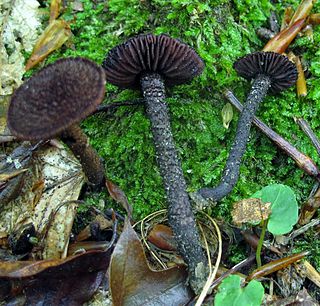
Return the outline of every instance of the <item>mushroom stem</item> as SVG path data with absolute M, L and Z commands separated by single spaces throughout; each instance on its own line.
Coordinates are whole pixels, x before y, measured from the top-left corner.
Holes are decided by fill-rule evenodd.
M 80 127 L 76 124 L 74 124 L 68 128 L 68 129 L 61 133 L 60 137 L 63 142 L 69 147 L 74 154 L 80 161 L 84 172 L 87 177 L 88 181 L 92 184 L 94 188 L 98 189 L 102 187 L 105 181 L 104 168 L 103 164 L 100 158 L 97 153 L 92 147 L 89 143 L 88 137 L 83 133 Z
M 140 80 L 145 101 L 146 107 L 146 112 L 151 122 L 153 136 L 159 167 L 166 193 L 168 204 L 168 218 L 177 242 L 179 252 L 183 257 L 187 264 L 189 269 L 190 283 L 192 287 L 196 292 L 200 291 L 207 277 L 206 269 L 207 265 L 207 261 L 200 244 L 200 238 L 197 229 L 194 216 L 186 189 L 186 184 L 174 143 L 171 130 L 167 105 L 164 100 L 165 94 L 164 82 L 158 73 L 143 75 Z
M 207 200 L 215 202 L 220 200 L 231 192 L 238 180 L 241 161 L 246 149 L 246 145 L 248 140 L 253 119 L 255 114 L 259 107 L 260 103 L 265 97 L 271 84 L 271 80 L 268 76 L 260 74 L 254 79 L 251 90 L 248 96 L 242 112 L 238 121 L 237 129 L 234 141 L 229 154 L 222 176 L 220 184 L 214 188 L 203 188 L 198 191 L 201 196 Z

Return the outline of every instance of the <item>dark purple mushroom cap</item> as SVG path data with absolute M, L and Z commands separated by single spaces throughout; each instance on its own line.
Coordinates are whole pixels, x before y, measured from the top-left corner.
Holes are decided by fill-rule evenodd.
M 79 122 L 95 110 L 97 106 L 103 100 L 105 91 L 105 77 L 103 69 L 93 62 L 87 59 L 78 57 L 61 59 L 43 68 L 19 87 L 12 96 L 8 111 L 8 125 L 11 132 L 20 139 L 33 140 L 48 139 L 58 134 L 73 124 Z
M 167 86 L 172 86 L 185 83 L 191 80 L 202 72 L 204 65 L 203 61 L 193 49 L 184 43 L 167 35 L 163 34 L 157 36 L 152 34 L 139 35 L 130 39 L 126 42 L 110 50 L 102 65 L 105 69 L 107 81 L 122 88 L 131 88 L 133 89 L 140 88 L 140 77 L 145 73 L 158 73 L 163 77 L 164 81 Z
M 273 93 L 277 93 L 291 86 L 296 82 L 298 74 L 295 64 L 290 61 L 287 57 L 278 53 L 272 52 L 262 52 L 256 52 L 245 56 L 239 59 L 235 62 L 233 66 L 239 75 L 249 80 L 250 80 L 261 74 L 269 76 L 271 80 L 271 84 L 270 91 Z

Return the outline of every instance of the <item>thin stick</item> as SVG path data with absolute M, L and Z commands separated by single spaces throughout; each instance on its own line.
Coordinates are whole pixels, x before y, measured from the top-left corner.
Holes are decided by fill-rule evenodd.
M 307 121 L 302 118 L 296 118 L 295 116 L 294 120 L 300 127 L 309 138 L 313 144 L 316 149 L 319 156 L 320 156 L 320 142 L 318 138 L 314 133 Z
M 263 133 L 267 136 L 280 148 L 285 151 L 285 153 L 289 155 L 297 164 L 299 168 L 300 168 L 308 174 L 315 177 L 320 182 L 320 172 L 318 168 L 311 158 L 310 158 L 299 151 L 290 143 L 275 132 L 264 123 L 256 117 L 254 117 L 253 122 Z M 230 90 L 225 91 L 225 96 L 229 101 L 238 111 L 242 111 L 243 107 L 241 103 Z
M 227 277 L 231 274 L 235 273 L 236 272 L 243 267 L 247 265 L 255 260 L 255 254 L 251 254 L 250 256 L 233 267 L 223 274 L 213 282 L 210 288 L 211 290 L 215 288 L 217 286 Z
M 108 112 L 117 109 L 118 107 L 125 106 L 134 106 L 141 105 L 144 103 L 143 99 L 134 99 L 136 100 L 131 100 L 119 102 L 115 102 L 108 104 L 99 105 L 92 115 L 102 112 Z

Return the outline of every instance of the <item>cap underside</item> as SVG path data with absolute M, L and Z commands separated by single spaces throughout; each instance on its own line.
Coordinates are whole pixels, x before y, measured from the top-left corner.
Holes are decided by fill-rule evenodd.
M 239 59 L 235 62 L 233 66 L 239 75 L 249 80 L 254 79 L 257 75 L 262 74 L 269 76 L 271 79 L 271 86 L 270 90 L 273 94 L 281 91 L 295 84 L 298 75 L 297 70 L 294 63 L 293 63 L 285 56 L 278 53 L 272 52 L 261 52 L 256 52 L 245 56 Z
M 193 49 L 184 43 L 163 34 L 157 36 L 152 34 L 146 34 L 137 36 L 130 39 L 126 42 L 110 50 L 103 64 L 106 74 L 107 81 L 122 88 L 140 88 L 140 78 L 143 73 L 159 73 L 163 78 L 166 85 L 171 86 L 185 83 L 191 80 L 202 72 L 204 65 L 203 61 Z

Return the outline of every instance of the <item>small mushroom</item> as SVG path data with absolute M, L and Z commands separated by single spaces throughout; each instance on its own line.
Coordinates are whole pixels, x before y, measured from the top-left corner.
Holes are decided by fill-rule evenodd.
M 87 116 L 96 110 L 97 105 L 100 104 L 103 99 L 105 91 L 105 77 L 103 69 L 90 60 L 78 57 L 61 59 L 49 65 L 42 69 L 21 85 L 14 93 L 11 99 L 8 111 L 8 126 L 13 135 L 24 140 L 36 140 L 49 139 L 56 136 L 60 136 L 63 141 L 70 147 L 75 156 L 79 158 L 88 180 L 94 187 L 98 188 L 102 187 L 104 180 L 104 168 L 100 158 L 95 151 L 90 145 L 87 137 L 81 130 L 78 123 Z
M 110 50 L 103 64 L 106 72 L 107 81 L 122 88 L 129 88 L 136 89 L 141 88 L 146 107 L 146 112 L 151 122 L 153 136 L 159 167 L 166 193 L 168 204 L 168 214 L 169 222 L 177 241 L 179 251 L 188 265 L 191 285 L 196 292 L 202 288 L 202 283 L 206 278 L 206 260 L 200 244 L 200 239 L 186 189 L 186 184 L 174 142 L 171 130 L 167 104 L 165 102 L 165 86 L 172 86 L 188 82 L 201 73 L 204 67 L 204 63 L 194 50 L 185 44 L 164 34 L 158 35 L 147 34 L 134 37 Z
M 245 153 L 247 141 L 249 137 L 251 125 L 255 114 L 259 107 L 260 103 L 265 97 L 268 91 L 275 94 L 293 85 L 297 79 L 297 70 L 295 66 L 286 56 L 273 52 L 255 52 L 241 58 L 234 63 L 234 68 L 239 75 L 249 80 L 253 80 L 252 87 L 248 95 L 242 112 L 238 121 L 237 132 L 232 146 L 223 172 L 221 181 L 219 185 L 213 188 L 204 188 L 199 190 L 198 193 L 207 200 L 215 202 L 218 201 L 230 193 L 238 180 L 240 166 L 243 154 Z

